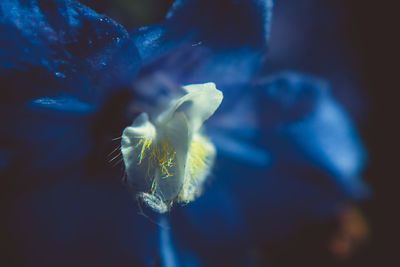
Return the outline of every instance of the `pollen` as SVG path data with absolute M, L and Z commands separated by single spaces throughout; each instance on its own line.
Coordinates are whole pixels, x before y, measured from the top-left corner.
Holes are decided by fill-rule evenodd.
M 188 158 L 189 171 L 192 177 L 195 178 L 202 172 L 207 165 L 208 163 L 207 156 L 207 152 L 204 146 L 204 142 L 203 140 L 199 140 L 193 139 L 190 143 L 189 149 Z M 200 138 L 204 139 L 206 138 L 202 137 Z
M 150 150 L 149 163 L 148 167 L 153 166 L 158 166 L 161 172 L 162 176 L 161 178 L 166 178 L 174 175 L 172 172 L 172 168 L 176 165 L 175 160 L 175 158 L 176 152 L 168 141 L 164 141 L 160 144 L 156 144 L 153 146 L 155 147 Z

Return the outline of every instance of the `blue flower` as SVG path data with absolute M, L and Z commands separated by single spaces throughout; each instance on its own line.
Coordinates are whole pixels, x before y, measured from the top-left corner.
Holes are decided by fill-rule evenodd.
M 272 0 L 175 1 L 164 21 L 135 29 L 129 33 L 114 21 L 73 0 L 57 0 L 29 1 L 5 0 L 0 3 L 0 75 L 2 83 L 1 100 L 2 126 L 0 132 L 0 172 L 8 189 L 8 237 L 10 251 L 19 251 L 24 257 L 15 257 L 16 264 L 33 266 L 76 265 L 116 266 L 150 265 L 159 259 L 166 266 L 178 261 L 183 264 L 197 260 L 206 265 L 214 265 L 227 253 L 237 252 L 237 257 L 230 257 L 233 265 L 245 258 L 244 247 L 260 240 L 281 238 L 302 225 L 337 214 L 341 207 L 365 195 L 366 190 L 359 176 L 364 164 L 364 152 L 353 126 L 342 107 L 334 100 L 326 83 L 316 78 L 289 72 L 285 72 L 265 77 L 257 74 L 264 63 L 271 20 Z M 142 112 L 153 114 L 184 85 L 213 82 L 225 94 L 221 106 L 206 123 L 207 133 L 217 150 L 215 167 L 201 197 L 187 206 L 174 208 L 171 212 L 171 233 L 138 213 L 142 212 L 118 179 L 124 175 L 124 170 L 107 164 L 107 160 L 120 157 L 108 154 L 119 145 L 111 140 L 122 135 L 122 131 Z M 225 247 L 217 257 L 212 257 L 213 249 Z M 163 216 L 160 224 L 167 224 Z

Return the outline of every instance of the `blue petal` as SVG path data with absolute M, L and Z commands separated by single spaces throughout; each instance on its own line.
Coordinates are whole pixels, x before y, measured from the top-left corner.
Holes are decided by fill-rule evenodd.
M 31 101 L 31 105 L 48 109 L 52 109 L 61 111 L 72 112 L 85 113 L 89 112 L 93 110 L 93 106 L 88 103 L 83 102 L 73 97 L 63 97 L 53 98 L 45 97 L 43 98 L 39 98 Z
M 174 35 L 181 36 L 192 35 L 200 41 L 205 42 L 213 46 L 228 49 L 244 45 L 248 46 L 261 48 L 265 45 L 265 41 L 268 36 L 271 22 L 271 11 L 273 3 L 271 0 L 224 0 L 220 1 L 204 0 L 190 0 L 188 1 L 176 0 L 167 15 L 167 19 L 177 24 L 180 23 L 180 28 L 176 27 Z
M 217 111 L 210 119 L 208 119 L 205 125 L 207 132 L 213 142 L 216 146 L 218 154 L 222 154 L 226 157 L 252 165 L 257 168 L 265 168 L 271 163 L 271 157 L 266 149 L 259 146 L 254 142 L 260 131 L 255 108 L 255 101 L 252 92 L 250 84 L 234 88 L 230 87 L 229 93 L 224 95 L 224 99 Z M 250 158 L 248 155 L 252 155 Z
M 331 94 L 329 86 L 325 81 L 308 76 L 289 72 L 284 72 L 270 77 L 259 87 L 261 95 L 258 99 L 260 100 L 260 114 L 266 136 L 270 134 L 271 138 L 265 138 L 265 145 L 281 151 L 278 153 L 285 153 L 285 147 L 291 146 L 288 156 L 297 157 L 308 164 L 320 169 L 330 175 L 333 181 L 345 192 L 353 197 L 363 197 L 367 192 L 366 187 L 360 179 L 360 174 L 365 164 L 365 152 L 353 123 L 344 110 Z M 279 148 L 273 143 L 275 135 L 288 141 Z
M 1 170 L 17 177 L 47 179 L 62 168 L 76 164 L 82 164 L 83 159 L 87 158 L 90 150 L 95 142 L 93 135 L 101 136 L 105 130 L 93 133 L 94 118 L 104 115 L 98 113 L 103 104 L 110 101 L 120 87 L 128 85 L 134 77 L 139 67 L 139 58 L 137 50 L 125 29 L 107 17 L 100 15 L 76 1 L 62 0 L 26 1 L 6 0 L 0 2 L 0 78 L 2 85 L 0 101 L 2 103 L 1 112 L 4 117 L 0 135 L 1 139 L 8 142 L 0 145 L 0 154 L 6 159 L 2 161 Z M 118 133 L 113 136 L 104 136 L 97 139 L 117 137 Z
M 229 137 L 228 133 L 219 133 L 211 132 L 210 135 L 217 148 L 219 154 L 223 154 L 226 158 L 231 158 L 237 161 L 248 164 L 253 165 L 256 167 L 267 167 L 271 160 L 269 153 L 264 149 L 257 146 L 251 143 L 244 142 L 238 138 L 233 138 Z
M 123 109 L 131 94 L 120 94 L 120 87 L 129 85 L 136 73 L 140 64 L 137 50 L 125 29 L 105 16 L 100 15 L 75 1 L 26 1 L 6 0 L 0 2 L 0 80 L 2 84 L 0 112 L 2 123 L 0 131 L 0 174 L 8 192 L 6 197 L 9 202 L 7 236 L 12 251 L 20 251 L 23 255 L 21 265 L 53 266 L 82 264 L 86 265 L 105 266 L 116 264 L 121 266 L 148 265 L 156 253 L 156 227 L 140 216 L 129 194 L 117 179 L 121 174 L 118 168 L 111 168 L 111 164 L 107 164 L 107 156 L 117 145 L 110 147 L 111 139 L 118 136 L 126 122 L 123 118 Z
M 62 92 L 76 95 L 83 101 L 95 102 L 103 99 L 110 87 L 125 84 L 131 80 L 138 68 L 138 52 L 124 28 L 108 18 L 99 14 L 75 1 L 60 0 L 56 1 L 47 0 L 38 2 L 30 1 L 4 0 L 0 4 L 0 26 L 1 30 L 0 37 L 0 76 L 3 88 L 1 101 L 16 101 L 21 102 L 27 99 L 40 97 L 55 96 Z M 113 68 L 108 67 L 113 64 Z
M 178 84 L 198 83 L 211 81 L 216 83 L 217 87 L 224 90 L 228 86 L 248 82 L 260 66 L 265 50 L 270 24 L 272 4 L 271 0 L 257 1 L 249 1 L 245 0 L 237 1 L 216 1 L 206 0 L 204 1 L 176 1 L 167 16 L 167 20 L 157 25 L 148 26 L 138 29 L 132 33 L 133 38 L 139 49 L 141 57 L 150 63 L 145 65 L 145 69 L 163 73 Z

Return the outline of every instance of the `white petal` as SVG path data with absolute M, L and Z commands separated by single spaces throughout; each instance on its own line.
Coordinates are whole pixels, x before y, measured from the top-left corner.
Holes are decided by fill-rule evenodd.
M 176 198 L 180 191 L 184 180 L 185 166 L 189 144 L 188 125 L 185 115 L 181 112 L 176 112 L 173 117 L 166 126 L 158 130 L 158 144 L 161 148 L 166 146 L 173 151 L 174 155 L 172 159 L 171 166 L 166 166 L 169 164 L 168 157 L 162 156 L 159 160 L 159 165 L 161 168 L 165 167 L 165 170 L 169 172 L 167 176 L 164 172 L 156 181 L 157 187 L 155 191 L 164 201 L 171 201 Z
M 192 101 L 192 105 L 187 109 L 186 114 L 188 118 L 192 125 L 193 132 L 198 131 L 206 119 L 207 120 L 210 116 L 212 116 L 221 103 L 223 98 L 222 92 L 216 89 L 215 83 L 206 83 L 204 84 L 196 84 L 188 85 L 183 87 L 188 93 L 186 96 L 187 100 L 184 101 Z
M 206 120 L 214 113 L 221 103 L 223 98 L 223 93 L 216 88 L 214 83 L 206 83 L 204 84 L 195 84 L 184 86 L 183 89 L 188 93 L 174 102 L 173 102 L 170 108 L 161 114 L 157 119 L 157 124 L 162 125 L 166 124 L 171 118 L 175 112 L 180 111 L 184 112 L 187 118 L 190 128 L 191 132 L 193 133 L 199 130 L 205 120 Z
M 178 201 L 181 202 L 187 203 L 194 200 L 198 196 L 201 194 L 202 187 L 204 182 L 208 176 L 212 167 L 215 158 L 216 152 L 214 145 L 205 137 L 197 133 L 193 137 L 190 144 L 186 163 L 185 174 L 183 185 L 182 189 L 179 195 Z
M 135 120 L 132 125 L 126 128 L 123 132 L 121 140 L 121 151 L 123 158 L 128 181 L 135 189 L 141 191 L 151 186 L 152 181 L 148 178 L 154 175 L 153 170 L 149 168 L 148 163 L 146 159 L 148 156 L 150 148 L 155 140 L 156 136 L 156 130 L 153 124 L 149 120 L 147 113 L 141 113 Z

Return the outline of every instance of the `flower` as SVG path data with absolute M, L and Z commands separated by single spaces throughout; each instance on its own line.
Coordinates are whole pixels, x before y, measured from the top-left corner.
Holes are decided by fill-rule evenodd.
M 144 190 L 139 195 L 151 208 L 161 213 L 167 212 L 174 201 L 186 203 L 193 201 L 196 195 L 200 194 L 201 187 L 209 173 L 215 157 L 215 147 L 207 138 L 200 133 L 200 129 L 204 121 L 214 113 L 222 101 L 222 93 L 216 89 L 214 83 L 186 85 L 182 88 L 187 92 L 184 96 L 171 101 L 164 111 L 155 118 L 154 123 L 150 122 L 147 113 L 140 114 L 131 125 L 123 130 L 121 145 L 121 149 L 128 179 L 133 189 L 137 191 Z
M 358 177 L 364 162 L 362 148 L 351 122 L 341 107 L 333 98 L 324 82 L 314 78 L 292 73 L 282 73 L 264 78 L 256 75 L 264 61 L 271 19 L 272 0 L 175 1 L 163 22 L 134 29 L 130 33 L 117 23 L 74 0 L 57 0 L 29 1 L 5 0 L 0 2 L 0 48 L 0 73 L 3 89 L 1 95 L 2 126 L 0 135 L 4 141 L 0 146 L 0 171 L 10 188 L 7 233 L 11 251 L 21 251 L 25 258 L 18 260 L 42 266 L 85 264 L 99 266 L 122 265 L 149 265 L 158 256 L 164 264 L 195 258 L 207 265 L 214 265 L 223 258 L 225 263 L 234 265 L 247 254 L 245 248 L 260 240 L 282 237 L 304 224 L 335 215 L 340 207 L 361 195 L 363 184 Z M 162 213 L 170 210 L 172 202 L 192 202 L 184 207 L 176 206 L 171 213 L 170 231 L 156 225 L 136 213 L 140 212 L 118 179 L 125 171 L 107 164 L 107 155 L 117 144 L 111 140 L 122 135 L 121 153 L 131 191 L 154 210 Z M 218 248 L 218 259 L 211 254 Z M 200 127 L 207 118 L 206 127 Z M 204 181 L 210 176 L 209 185 Z M 332 146 L 333 142 L 343 145 Z

